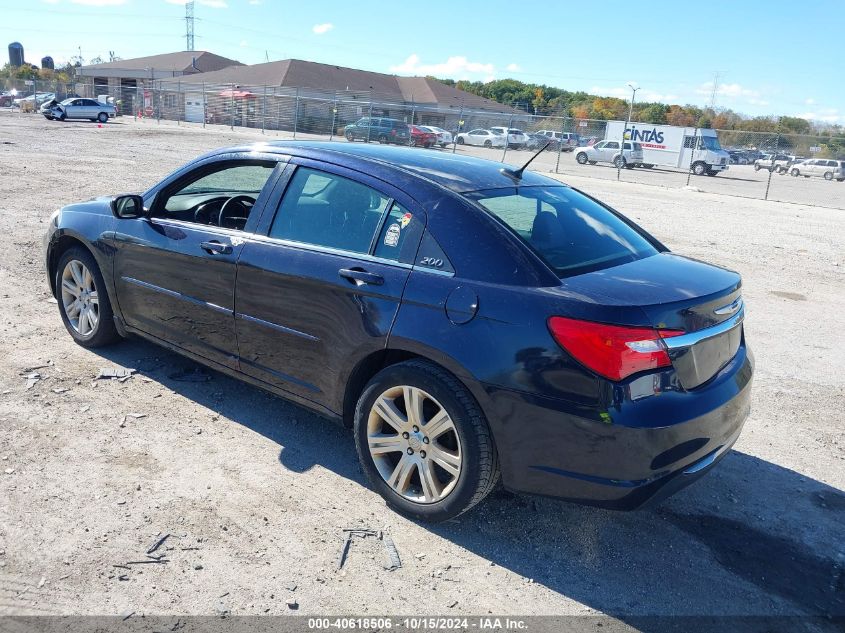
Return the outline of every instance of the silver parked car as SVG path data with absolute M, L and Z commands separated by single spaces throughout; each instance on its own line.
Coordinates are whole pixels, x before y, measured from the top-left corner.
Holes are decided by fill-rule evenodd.
M 87 119 L 103 123 L 107 122 L 109 118 L 116 116 L 116 110 L 115 105 L 105 104 L 90 98 L 69 98 L 54 106 L 44 113 L 44 116 L 49 119 L 59 120 L 72 119 Z
M 827 180 L 836 180 L 840 182 L 845 181 L 845 161 L 839 160 L 817 159 L 811 159 L 792 165 L 789 173 L 794 177 L 803 176 L 808 178 L 813 176 L 822 177 Z
M 625 141 L 624 150 L 620 153 L 620 141 L 605 140 L 588 147 L 577 148 L 575 156 L 576 161 L 582 165 L 589 163 L 594 164 L 598 162 L 609 162 L 618 167 L 624 167 L 630 169 L 643 163 L 642 147 L 640 143 Z

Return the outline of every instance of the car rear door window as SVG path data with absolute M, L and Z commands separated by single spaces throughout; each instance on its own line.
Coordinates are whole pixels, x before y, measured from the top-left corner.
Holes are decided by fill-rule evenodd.
M 388 206 L 390 198 L 362 183 L 334 174 L 304 167 L 298 167 L 288 186 L 269 231 L 270 237 L 359 253 L 368 253 L 382 217 Z
M 416 245 L 417 239 L 407 237 L 416 233 L 414 224 L 418 222 L 410 211 L 398 203 L 394 203 L 383 225 L 375 246 L 374 255 L 387 259 L 400 260 L 405 242 L 411 239 Z

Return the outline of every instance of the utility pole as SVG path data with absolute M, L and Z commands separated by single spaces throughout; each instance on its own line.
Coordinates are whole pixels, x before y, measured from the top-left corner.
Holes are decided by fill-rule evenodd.
M 632 121 L 633 112 L 633 108 L 636 92 L 641 88 L 635 87 L 631 83 L 627 84 L 632 90 L 632 95 L 631 100 L 629 105 L 628 122 Z
M 186 38 L 186 51 L 194 51 L 194 1 L 192 0 L 185 3 Z

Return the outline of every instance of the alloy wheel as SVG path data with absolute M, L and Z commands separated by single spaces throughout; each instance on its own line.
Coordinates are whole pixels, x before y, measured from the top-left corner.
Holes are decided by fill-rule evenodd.
M 380 475 L 396 494 L 414 503 L 429 504 L 441 501 L 453 491 L 461 474 L 463 458 L 460 440 L 454 422 L 446 409 L 430 395 L 417 387 L 402 385 L 387 389 L 377 398 L 370 411 L 367 426 L 367 442 L 371 458 Z
M 82 336 L 88 336 L 93 335 L 99 322 L 99 298 L 93 275 L 81 261 L 73 259 L 67 263 L 62 273 L 61 282 L 61 296 L 63 308 L 71 327 Z

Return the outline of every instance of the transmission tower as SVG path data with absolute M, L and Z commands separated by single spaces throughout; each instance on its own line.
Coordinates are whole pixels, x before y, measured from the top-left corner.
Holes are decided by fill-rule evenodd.
M 185 4 L 186 37 L 187 51 L 194 51 L 194 1 L 190 1 Z

